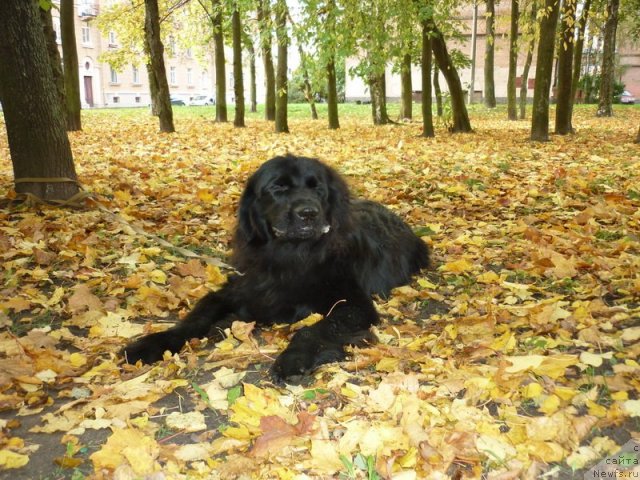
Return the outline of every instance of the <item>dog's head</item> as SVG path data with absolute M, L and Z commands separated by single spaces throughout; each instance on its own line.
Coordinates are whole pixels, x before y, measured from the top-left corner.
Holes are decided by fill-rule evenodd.
M 334 170 L 315 159 L 288 155 L 273 158 L 262 165 L 249 179 L 241 198 L 240 203 L 237 235 L 248 244 L 263 243 L 273 240 L 291 242 L 316 241 L 348 221 L 349 193 L 346 184 Z

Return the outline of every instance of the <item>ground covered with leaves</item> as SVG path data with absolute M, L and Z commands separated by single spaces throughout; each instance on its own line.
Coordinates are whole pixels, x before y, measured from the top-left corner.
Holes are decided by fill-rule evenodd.
M 210 109 L 177 117 L 178 134 L 163 136 L 147 113 L 85 112 L 83 132 L 70 134 L 81 183 L 95 196 L 82 211 L 2 203 L 0 220 L 0 478 L 191 478 L 362 478 L 373 479 L 460 478 L 580 478 L 589 467 L 640 435 L 640 146 L 632 144 L 640 119 L 640 108 L 619 108 L 613 119 L 595 119 L 591 108 L 576 110 L 575 135 L 538 145 L 527 141 L 529 122 L 505 122 L 506 112 L 476 111 L 472 118 L 475 134 L 451 135 L 440 129 L 436 139 L 420 139 L 420 123 L 372 127 L 364 117 L 343 118 L 340 131 L 328 131 L 323 122 L 290 119 L 291 135 L 275 135 L 270 123 L 252 119 L 244 130 L 213 123 Z M 377 328 L 378 345 L 353 351 L 349 361 L 321 368 L 304 386 L 283 387 L 272 384 L 266 372 L 274 357 L 286 344 L 290 327 L 259 331 L 251 324 L 235 323 L 225 340 L 214 345 L 195 341 L 183 352 L 152 366 L 122 366 L 118 353 L 131 337 L 164 328 L 183 317 L 198 298 L 223 284 L 227 272 L 196 257 L 185 257 L 180 247 L 204 257 L 227 258 L 237 202 L 247 176 L 265 159 L 286 152 L 322 158 L 345 175 L 355 194 L 380 201 L 401 215 L 433 249 L 434 268 L 376 304 L 384 320 Z M 0 196 L 12 199 L 12 177 L 4 127 L 0 124 Z

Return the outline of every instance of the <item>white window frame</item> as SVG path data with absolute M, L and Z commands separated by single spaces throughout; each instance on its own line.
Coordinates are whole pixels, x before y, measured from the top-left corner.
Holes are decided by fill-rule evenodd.
M 82 40 L 82 44 L 85 45 L 91 45 L 91 30 L 89 26 L 84 26 L 84 24 L 81 28 Z

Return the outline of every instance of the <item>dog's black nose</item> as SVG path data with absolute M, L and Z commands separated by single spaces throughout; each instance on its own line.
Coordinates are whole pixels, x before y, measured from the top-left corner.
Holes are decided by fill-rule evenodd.
M 294 208 L 294 213 L 299 219 L 307 221 L 315 219 L 319 214 L 319 210 L 317 207 L 310 205 L 302 205 Z

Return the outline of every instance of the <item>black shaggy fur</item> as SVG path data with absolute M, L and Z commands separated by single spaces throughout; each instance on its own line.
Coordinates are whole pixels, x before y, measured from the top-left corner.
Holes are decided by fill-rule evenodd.
M 428 248 L 400 218 L 378 203 L 351 199 L 346 183 L 334 170 L 315 159 L 288 155 L 273 158 L 262 165 L 250 178 L 241 198 L 234 244 L 233 264 L 243 275 L 232 276 L 221 290 L 209 293 L 199 301 L 184 321 L 167 331 L 146 336 L 127 346 L 124 351 L 128 362 L 140 360 L 149 363 L 159 360 L 165 350 L 179 351 L 189 338 L 220 334 L 235 319 L 255 321 L 260 325 L 295 322 L 314 312 L 325 315 L 324 320 L 296 332 L 287 348 L 275 361 L 271 371 L 275 379 L 293 381 L 322 364 L 344 359 L 346 345 L 360 345 L 370 338 L 369 328 L 379 320 L 371 298 L 372 293 L 387 296 L 392 288 L 409 282 L 412 275 L 428 264 Z

